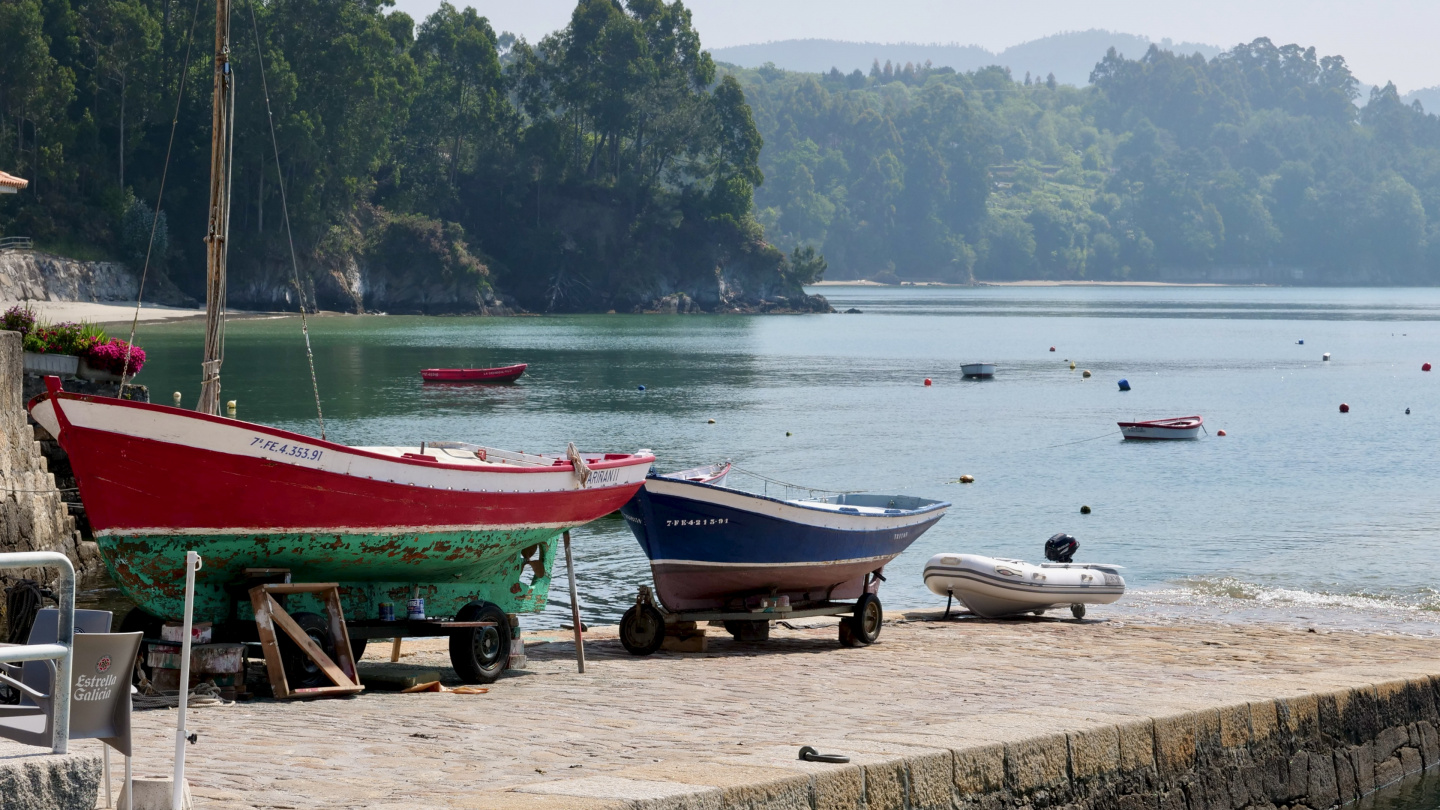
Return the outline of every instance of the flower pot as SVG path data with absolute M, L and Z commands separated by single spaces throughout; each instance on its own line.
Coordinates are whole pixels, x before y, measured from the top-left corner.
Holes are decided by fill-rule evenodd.
M 80 378 L 86 380 L 104 382 L 119 382 L 122 380 L 121 376 L 108 370 L 97 368 L 90 365 L 86 358 L 80 357 L 77 374 Z
M 81 362 L 79 356 L 29 352 L 23 352 L 23 372 L 46 375 L 57 375 L 63 377 L 76 377 Z

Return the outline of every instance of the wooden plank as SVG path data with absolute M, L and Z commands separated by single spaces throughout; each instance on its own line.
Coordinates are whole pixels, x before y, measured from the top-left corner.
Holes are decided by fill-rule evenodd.
M 357 669 L 343 616 L 343 611 L 338 594 L 338 588 L 331 588 L 324 593 L 324 601 L 328 617 L 331 636 L 336 650 L 337 664 L 353 684 L 359 685 Z
M 259 586 L 265 588 L 269 593 L 274 594 L 317 593 L 331 589 L 338 588 L 338 583 L 272 583 Z
M 394 637 L 392 642 L 392 646 L 390 660 L 393 663 L 398 662 L 401 656 L 402 638 L 398 637 Z
M 276 606 L 272 611 L 272 619 L 308 657 L 310 657 L 333 682 L 336 686 L 353 688 L 358 691 L 358 687 L 309 636 L 288 614 Z M 292 690 L 297 693 L 304 690 Z
M 278 643 L 271 616 L 271 610 L 275 603 L 261 585 L 250 590 L 257 629 L 265 659 L 267 671 L 275 698 L 287 698 L 291 695 L 278 648 Z

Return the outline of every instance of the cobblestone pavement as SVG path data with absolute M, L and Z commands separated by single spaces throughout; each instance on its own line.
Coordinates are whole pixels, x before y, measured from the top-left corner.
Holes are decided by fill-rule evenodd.
M 822 766 L 796 761 L 801 744 L 852 755 L 858 763 L 904 749 L 1002 742 L 1140 718 L 1440 673 L 1440 641 L 1400 636 L 1313 632 L 1292 628 L 1195 624 L 1150 625 L 1112 620 L 936 620 L 938 613 L 892 614 L 877 645 L 854 650 L 838 646 L 834 624 L 774 630 L 769 642 L 744 644 L 711 627 L 708 653 L 629 656 L 610 627 L 587 632 L 587 674 L 576 674 L 573 646 L 559 634 L 534 634 L 527 670 L 508 673 L 484 695 L 367 693 L 356 698 L 287 702 L 265 700 L 191 711 L 190 729 L 200 734 L 186 761 L 198 806 L 212 808 L 490 808 L 611 807 L 632 800 L 794 776 Z M 137 773 L 161 775 L 170 767 L 175 713 L 160 709 L 136 715 Z M 437 667 L 452 678 L 443 640 L 407 640 L 404 663 Z M 371 644 L 366 661 L 386 660 L 389 644 Z

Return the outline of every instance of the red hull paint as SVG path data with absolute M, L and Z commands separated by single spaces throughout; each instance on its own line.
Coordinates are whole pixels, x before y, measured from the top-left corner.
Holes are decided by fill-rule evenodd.
M 593 490 L 538 493 L 458 492 L 379 481 L 104 432 L 70 428 L 64 444 L 77 477 L 88 516 L 95 531 L 161 527 L 176 529 L 230 527 L 283 529 L 289 527 L 362 529 L 401 526 L 490 526 L 536 524 L 583 524 L 616 510 L 634 494 L 639 485 L 618 486 L 602 495 Z
M 202 529 L 334 529 L 359 530 L 404 527 L 420 532 L 442 527 L 578 526 L 616 510 L 638 490 L 640 482 L 582 489 L 525 487 L 532 474 L 570 471 L 572 466 L 503 468 L 503 484 L 476 491 L 381 480 L 381 476 L 402 478 L 420 468 L 441 471 L 461 469 L 455 465 L 397 458 L 323 441 L 282 430 L 150 404 L 59 394 L 60 442 L 69 455 L 90 522 L 96 532 L 160 528 L 178 531 Z M 126 420 L 141 420 L 150 413 L 178 419 L 177 424 L 220 442 L 237 429 L 355 459 L 350 464 L 368 463 L 377 476 L 367 477 L 235 452 L 220 452 L 177 441 L 168 441 L 76 425 L 63 415 L 68 403 L 80 399 Z M 638 455 L 591 460 L 591 470 L 650 465 L 654 456 Z M 30 402 L 32 410 L 55 392 Z
M 421 371 L 422 379 L 428 382 L 510 382 L 519 378 L 527 370 L 528 364 L 518 364 L 509 366 L 481 369 L 426 369 Z

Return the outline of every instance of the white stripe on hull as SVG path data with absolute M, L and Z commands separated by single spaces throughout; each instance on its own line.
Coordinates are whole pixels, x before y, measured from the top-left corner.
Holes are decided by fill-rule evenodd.
M 644 484 L 648 493 L 697 501 L 801 525 L 847 531 L 883 531 L 901 529 L 938 518 L 944 514 L 945 508 L 910 512 L 894 516 L 872 512 L 864 514 L 841 512 L 832 507 L 810 506 L 768 498 L 738 491 L 665 480 L 664 478 L 650 478 Z
M 720 562 L 672 559 L 651 560 L 651 566 L 669 565 L 717 568 L 761 568 L 811 567 L 833 565 L 847 565 L 860 563 L 887 562 L 897 556 L 892 554 L 868 557 L 837 560 L 824 560 L 797 562 Z

